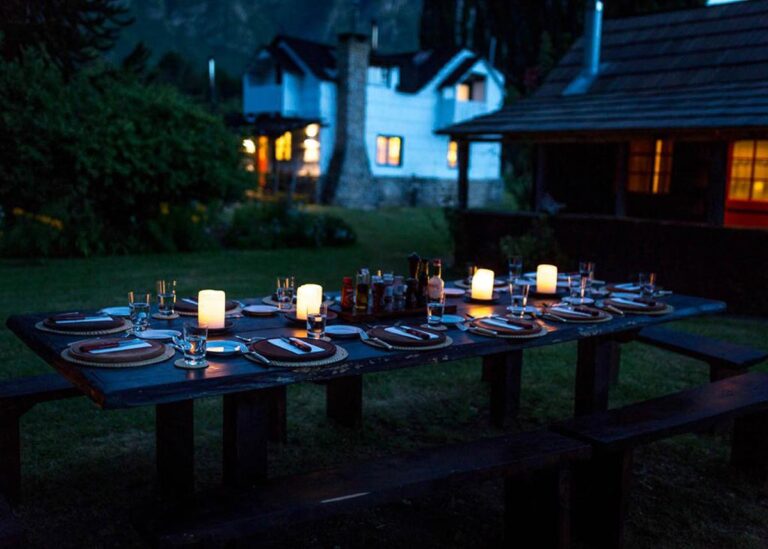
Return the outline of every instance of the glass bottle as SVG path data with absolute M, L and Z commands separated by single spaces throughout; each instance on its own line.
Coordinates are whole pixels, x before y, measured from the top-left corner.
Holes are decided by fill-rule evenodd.
M 370 276 L 367 270 L 363 268 L 356 276 L 355 307 L 356 312 L 367 312 L 369 304 Z
M 347 276 L 343 278 L 341 293 L 341 309 L 344 311 L 349 311 L 353 310 L 354 306 L 355 296 L 355 291 L 354 284 L 352 278 Z
M 432 275 L 429 279 L 428 286 L 428 297 L 429 301 L 442 301 L 444 294 L 444 282 L 442 278 L 442 264 L 441 259 L 434 259 L 432 263 Z

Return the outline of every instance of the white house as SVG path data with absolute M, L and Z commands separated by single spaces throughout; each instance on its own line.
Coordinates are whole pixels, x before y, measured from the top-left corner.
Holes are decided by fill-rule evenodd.
M 295 171 L 299 176 L 330 177 L 332 157 L 339 141 L 355 141 L 360 135 L 364 149 L 351 150 L 345 157 L 367 157 L 373 188 L 357 190 L 372 197 L 366 205 L 429 204 L 448 205 L 456 200 L 457 147 L 447 136 L 437 135 L 434 131 L 460 121 L 501 108 L 503 100 L 503 76 L 484 59 L 467 49 L 433 50 L 396 54 L 382 54 L 370 49 L 367 37 L 354 35 L 350 46 L 342 34 L 338 47 L 281 35 L 259 52 L 243 79 L 243 115 L 254 124 L 254 137 L 246 141 L 246 149 L 254 155 L 253 169 L 264 174 L 282 170 Z M 490 143 L 473 145 L 470 155 L 471 204 L 481 205 L 497 200 L 501 195 L 500 144 Z M 339 203 L 358 204 L 356 200 L 344 200 L 351 192 L 344 187 L 338 187 Z M 358 169 L 354 174 L 356 180 L 369 178 Z

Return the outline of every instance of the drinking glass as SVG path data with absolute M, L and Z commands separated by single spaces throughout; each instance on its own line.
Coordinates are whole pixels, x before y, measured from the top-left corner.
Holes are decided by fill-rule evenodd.
M 133 331 L 134 335 L 145 330 L 149 327 L 149 321 L 151 294 L 145 291 L 129 291 L 128 298 L 130 313 L 130 319 L 133 325 Z
M 515 255 L 508 258 L 508 282 L 518 278 L 522 276 L 523 263 L 522 256 Z
M 284 311 L 292 308 L 293 299 L 295 290 L 295 279 L 292 275 L 287 277 L 277 277 L 277 287 L 276 291 L 278 306 L 279 309 Z
M 643 272 L 638 274 L 638 283 L 642 295 L 647 297 L 651 297 L 655 294 L 656 290 L 656 273 L 652 272 Z
M 474 275 L 478 268 L 474 263 L 467 263 L 466 268 L 467 266 L 467 283 L 471 284 Z
M 156 284 L 158 308 L 158 315 L 166 317 L 170 317 L 174 315 L 174 311 L 176 298 L 176 280 L 158 280 Z
M 581 285 L 582 278 L 569 275 L 567 279 L 568 289 L 569 293 L 569 297 L 568 301 L 573 304 L 581 302 Z
M 431 326 L 440 325 L 445 311 L 445 295 L 443 290 L 437 298 L 430 297 L 427 303 L 427 324 Z
M 327 305 L 323 302 L 320 306 L 318 313 L 307 313 L 307 337 L 310 339 L 321 339 L 325 336 L 325 332 L 327 320 Z
M 592 281 L 594 280 L 595 263 L 590 261 L 579 261 L 579 274 L 581 278 L 580 298 L 583 302 L 591 292 Z
M 205 356 L 207 347 L 208 325 L 203 323 L 193 322 L 184 323 L 182 339 L 180 341 L 178 338 L 174 340 L 181 349 L 183 353 L 185 367 L 192 369 L 204 368 L 208 366 Z
M 509 283 L 509 289 L 511 304 L 510 311 L 513 313 L 518 313 L 522 319 L 525 315 L 531 282 L 523 278 L 517 278 Z

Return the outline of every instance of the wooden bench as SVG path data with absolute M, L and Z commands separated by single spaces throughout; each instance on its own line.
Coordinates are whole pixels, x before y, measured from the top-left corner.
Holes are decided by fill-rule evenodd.
M 18 503 L 21 491 L 20 418 L 36 404 L 44 402 L 58 400 L 82 395 L 81 391 L 74 387 L 68 380 L 57 374 L 23 377 L 0 381 L 0 492 L 13 504 Z
M 661 327 L 648 327 L 638 331 L 637 340 L 669 351 L 678 353 L 707 363 L 710 368 L 710 381 L 716 381 L 744 373 L 751 367 L 768 359 L 768 353 L 743 346 L 702 336 Z
M 275 527 L 292 525 L 362 508 L 420 495 L 438 489 L 450 488 L 461 482 L 481 481 L 495 477 L 505 478 L 505 535 L 520 542 L 522 546 L 567 547 L 569 543 L 569 465 L 572 460 L 586 460 L 592 454 L 588 444 L 547 431 L 535 431 L 429 449 L 413 453 L 269 481 L 255 491 L 235 498 L 230 495 L 219 500 L 204 499 L 203 511 L 158 535 L 159 546 L 207 546 L 247 537 Z
M 553 431 L 591 443 L 594 451 L 591 461 L 574 470 L 574 509 L 580 509 L 586 514 L 575 519 L 584 533 L 592 536 L 596 546 L 616 548 L 622 546 L 630 485 L 633 447 L 680 434 L 705 430 L 722 420 L 735 419 L 731 458 L 731 464 L 756 470 L 764 481 L 768 470 L 768 374 L 753 372 L 659 398 L 648 400 L 598 414 L 576 418 L 553 425 Z

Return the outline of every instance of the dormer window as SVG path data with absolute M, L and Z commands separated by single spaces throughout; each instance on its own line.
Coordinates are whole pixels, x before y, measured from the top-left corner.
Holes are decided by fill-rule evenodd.
M 472 75 L 460 83 L 456 85 L 456 100 L 461 102 L 472 101 L 485 101 L 485 77 L 480 75 Z

